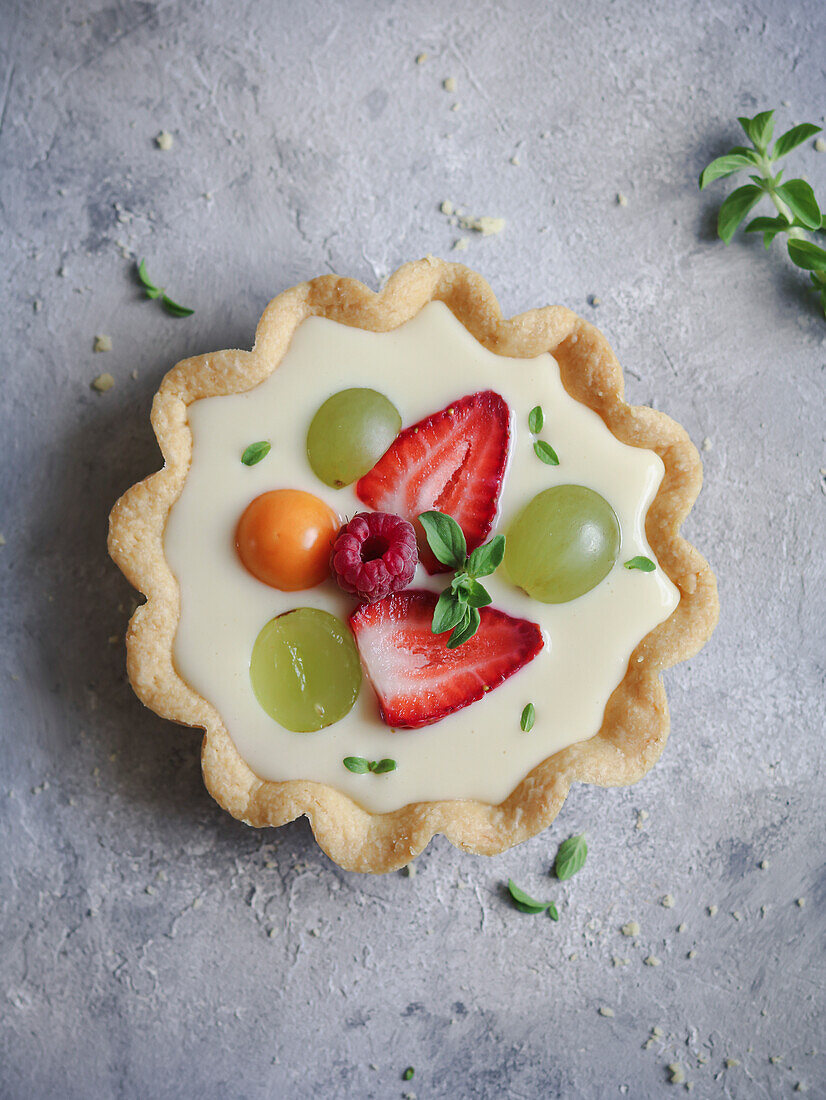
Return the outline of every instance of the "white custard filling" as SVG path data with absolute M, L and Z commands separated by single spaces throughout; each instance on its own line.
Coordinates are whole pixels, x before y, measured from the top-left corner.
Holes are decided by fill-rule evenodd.
M 174 661 L 181 677 L 216 707 L 240 755 L 262 780 L 317 780 L 338 789 L 372 812 L 388 812 L 415 801 L 467 798 L 498 804 L 546 757 L 599 731 L 608 698 L 624 676 L 632 649 L 678 605 L 679 593 L 660 568 L 651 574 L 623 568 L 623 563 L 636 555 L 654 557 L 644 535 L 645 516 L 665 471 L 656 453 L 620 443 L 594 412 L 569 396 L 562 385 L 558 365 L 549 353 L 528 360 L 504 357 L 484 349 L 441 302 L 431 302 L 410 322 L 389 333 L 372 333 L 313 317 L 302 322 L 279 366 L 268 379 L 249 393 L 200 400 L 187 409 L 194 442 L 192 462 L 181 496 L 169 513 L 164 551 L 181 588 L 181 617 L 174 644 Z M 506 533 L 510 522 L 535 494 L 556 484 L 582 484 L 601 494 L 613 507 L 621 524 L 621 554 L 608 577 L 582 598 L 552 606 L 532 600 L 508 582 L 502 570 L 484 581 L 497 608 L 540 624 L 546 644 L 533 661 L 480 700 L 427 728 L 392 731 L 380 721 L 376 698 L 366 677 L 353 710 L 336 724 L 315 733 L 294 733 L 280 726 L 258 704 L 248 675 L 252 648 L 259 631 L 273 617 L 301 605 L 324 609 L 346 620 L 356 603 L 329 581 L 307 591 L 281 593 L 247 573 L 235 553 L 234 536 L 239 517 L 251 499 L 273 488 L 295 488 L 316 494 L 344 518 L 364 509 L 352 486 L 334 491 L 315 478 L 306 456 L 306 433 L 313 415 L 328 396 L 349 387 L 369 387 L 388 396 L 408 426 L 469 393 L 491 388 L 501 394 L 511 410 L 511 451 L 495 531 Z M 547 466 L 536 457 L 527 423 L 529 410 L 541 404 L 546 419 L 542 435 L 559 454 L 560 466 Z M 352 755 L 397 760 L 398 770 L 380 776 L 347 772 L 341 760 Z M 251 468 L 239 460 L 250 441 L 272 440 L 271 455 Z M 442 590 L 446 577 L 429 577 L 420 565 L 412 586 Z M 528 701 L 536 707 L 536 722 L 529 734 L 520 729 L 520 714 Z

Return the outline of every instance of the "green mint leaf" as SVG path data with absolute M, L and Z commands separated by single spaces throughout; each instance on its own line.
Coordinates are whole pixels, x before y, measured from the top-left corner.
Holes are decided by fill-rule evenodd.
M 749 157 L 736 153 L 731 153 L 719 157 L 714 160 L 704 169 L 699 178 L 699 187 L 701 191 L 715 180 L 729 176 L 744 169 L 754 167 L 754 161 Z
M 741 117 L 738 120 L 749 138 L 761 152 L 765 150 L 771 140 L 773 132 L 773 118 L 774 110 L 759 113 L 752 119 Z
M 505 549 L 505 536 L 500 534 L 495 536 L 486 544 L 475 549 L 469 557 L 466 565 L 467 571 L 471 576 L 476 578 L 490 575 L 497 569 L 503 560 Z
M 401 1078 L 405 1081 L 408 1081 L 413 1079 L 415 1071 L 412 1066 L 408 1066 L 404 1071 Z
M 802 269 L 813 272 L 826 272 L 826 250 L 810 241 L 792 238 L 787 242 L 788 252 L 793 262 Z
M 656 568 L 656 563 L 646 556 L 639 555 L 632 558 L 624 563 L 625 568 L 631 570 L 638 570 L 644 572 L 653 572 Z
M 523 732 L 530 732 L 533 727 L 535 720 L 535 709 L 534 704 L 528 703 L 524 708 L 520 720 L 520 726 Z
M 817 230 L 821 227 L 824 216 L 819 207 L 817 200 L 811 187 L 804 179 L 791 179 L 775 188 L 775 193 L 788 205 L 794 216 L 794 224 L 808 229 Z
M 822 220 L 822 216 L 811 186 L 802 179 L 794 179 L 784 183 L 776 188 L 776 193 L 787 205 L 797 220 L 806 228 L 815 229 L 820 227 Z
M 771 158 L 775 160 L 786 155 L 793 149 L 823 129 L 811 123 L 802 123 L 793 127 L 778 138 L 771 152 Z
M 458 598 L 447 588 L 441 593 L 434 610 L 431 629 L 433 634 L 440 634 L 451 630 L 464 620 L 466 613 L 465 603 Z
M 161 296 L 162 292 L 159 288 L 152 287 L 152 288 L 147 287 L 145 290 L 146 297 L 150 299 L 156 299 Z
M 440 562 L 458 570 L 464 563 L 467 553 L 466 540 L 461 528 L 452 517 L 434 510 L 422 513 L 418 518 L 424 530 L 430 548 Z
M 467 603 L 470 608 L 480 608 L 488 605 L 492 602 L 492 598 L 482 584 L 475 580 L 471 580 L 467 597 Z
M 534 450 L 538 458 L 545 463 L 549 465 L 559 465 L 559 459 L 555 451 L 551 445 L 546 442 L 538 439 L 534 444 Z
M 477 631 L 479 627 L 481 619 L 479 610 L 468 606 L 464 620 L 454 629 L 447 643 L 447 649 L 454 649 L 468 641 Z
M 181 318 L 189 316 L 193 314 L 194 310 L 183 306 L 171 300 L 166 294 L 162 294 L 161 299 L 163 306 L 170 315 Z
M 535 434 L 541 432 L 544 425 L 544 414 L 541 406 L 537 405 L 530 412 L 528 418 L 528 423 L 530 431 Z
M 378 761 L 372 761 L 369 765 L 369 770 L 375 774 L 385 774 L 393 771 L 397 769 L 397 762 L 389 758 L 384 758 Z
M 718 234 L 725 243 L 729 243 L 738 227 L 763 193 L 762 189 L 754 185 L 746 185 L 737 189 L 728 196 L 721 207 L 718 216 Z
M 536 900 L 515 884 L 512 879 L 508 879 L 508 889 L 516 908 L 523 912 L 530 914 L 537 914 L 542 913 L 554 906 L 552 902 L 540 902 Z M 558 920 L 558 913 L 552 918 Z M 553 910 L 556 911 L 555 905 Z
M 244 451 L 240 461 L 245 465 L 250 466 L 255 465 L 268 455 L 271 449 L 271 443 L 268 441 L 259 441 L 249 445 Z
M 788 221 L 782 215 L 774 218 L 766 217 L 758 217 L 753 219 L 744 229 L 745 233 L 761 232 L 763 235 L 763 244 L 767 250 L 776 236 L 781 233 L 787 231 L 791 227 Z
M 550 918 L 554 921 L 559 921 L 559 913 L 556 905 L 551 901 L 548 906 L 548 913 Z
M 351 756 L 343 759 L 344 766 L 350 771 L 357 774 L 367 773 L 370 769 L 370 765 L 368 760 L 362 757 Z
M 138 263 L 137 271 L 138 279 L 148 291 L 155 291 L 149 296 L 156 297 L 160 292 L 157 287 L 153 284 L 148 275 L 145 258 Z
M 584 834 L 571 837 L 564 841 L 559 847 L 554 864 L 554 871 L 558 880 L 567 880 L 580 870 L 586 861 L 588 850 Z

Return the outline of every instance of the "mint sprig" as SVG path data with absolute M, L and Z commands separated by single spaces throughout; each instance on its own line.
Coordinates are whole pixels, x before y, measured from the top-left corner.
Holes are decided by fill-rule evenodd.
M 821 131 L 821 127 L 811 123 L 801 123 L 782 134 L 769 149 L 773 134 L 773 111 L 764 111 L 751 119 L 742 117 L 738 120 L 752 146 L 734 146 L 727 154 L 713 160 L 700 174 L 699 185 L 701 190 L 717 179 L 728 177 L 745 170 L 752 182 L 736 189 L 723 202 L 718 215 L 718 236 L 728 244 L 752 208 L 766 195 L 771 200 L 777 212 L 777 217 L 757 216 L 745 226 L 744 233 L 762 233 L 765 249 L 769 248 L 775 236 L 787 234 L 787 250 L 793 263 L 810 274 L 810 278 L 826 317 L 826 251 L 808 238 L 808 232 L 826 230 L 826 221 L 811 187 L 805 180 L 798 178 L 781 182 L 784 170 L 776 171 L 777 162 L 802 143 Z
M 137 267 L 137 278 L 144 288 L 147 299 L 160 299 L 162 305 L 170 315 L 181 318 L 192 315 L 194 310 L 179 304 L 166 295 L 164 288 L 156 286 L 149 278 L 145 259 L 141 259 Z
M 431 550 L 440 562 L 456 571 L 450 585 L 441 592 L 434 611 L 431 630 L 435 635 L 452 631 L 447 643 L 449 649 L 455 648 L 472 638 L 479 628 L 481 620 L 479 609 L 491 603 L 491 597 L 479 579 L 493 573 L 503 560 L 505 549 L 505 536 L 497 535 L 486 544 L 476 548 L 468 557 L 465 536 L 459 524 L 451 517 L 433 509 L 418 516 Z
M 376 761 L 371 761 L 366 758 L 354 756 L 343 758 L 343 765 L 350 771 L 356 774 L 363 774 L 367 773 L 380 774 L 384 774 L 393 771 L 397 769 L 397 762 L 392 759 L 386 758 Z

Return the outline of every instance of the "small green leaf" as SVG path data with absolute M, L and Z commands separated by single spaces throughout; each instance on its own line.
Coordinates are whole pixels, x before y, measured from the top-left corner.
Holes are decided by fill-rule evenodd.
M 530 431 L 535 434 L 541 432 L 544 425 L 544 414 L 541 406 L 537 405 L 529 412 L 528 421 Z
M 152 288 L 147 287 L 145 291 L 146 297 L 150 299 L 156 299 L 161 296 L 162 292 L 159 288 L 151 287 Z
M 470 589 L 471 578 L 465 570 L 455 575 L 450 587 L 451 592 L 462 602 L 466 602 L 468 593 Z
M 434 610 L 431 630 L 435 635 L 451 630 L 464 620 L 466 613 L 466 604 L 449 590 L 445 589 L 441 594 Z
M 533 703 L 528 703 L 524 708 L 521 715 L 520 724 L 522 731 L 526 732 L 530 732 L 533 727 L 535 720 L 535 708 Z
M 343 765 L 350 771 L 357 774 L 362 774 L 370 771 L 370 763 L 366 758 L 354 756 L 343 758 Z
M 413 1079 L 415 1071 L 412 1066 L 408 1066 L 404 1071 L 401 1078 L 405 1081 L 408 1081 Z
M 791 228 L 790 224 L 782 215 L 774 218 L 766 217 L 758 217 L 752 220 L 744 229 L 745 233 L 761 232 L 763 235 L 763 243 L 765 248 L 768 249 L 775 237 Z
M 397 762 L 389 758 L 384 758 L 378 761 L 373 761 L 369 763 L 369 770 L 375 774 L 383 774 L 391 772 L 397 769 Z
M 550 918 L 554 921 L 559 921 L 559 914 L 556 905 L 551 901 L 548 906 L 548 913 Z
M 737 228 L 762 195 L 762 189 L 754 185 L 745 185 L 731 193 L 722 204 L 718 216 L 718 234 L 726 243 L 730 242 Z
M 701 191 L 715 180 L 729 176 L 744 169 L 754 167 L 754 161 L 749 157 L 738 154 L 726 154 L 715 159 L 704 169 L 699 178 L 699 186 Z
M 549 465 L 559 465 L 559 459 L 555 451 L 551 445 L 546 442 L 538 439 L 534 444 L 534 450 L 538 458 L 545 463 Z
M 773 118 L 774 110 L 759 113 L 752 119 L 742 117 L 738 119 L 746 134 L 760 151 L 764 151 L 771 140 L 773 132 Z
M 145 258 L 138 263 L 137 273 L 139 280 L 147 290 L 155 292 L 149 296 L 153 297 L 157 297 L 159 291 L 157 287 L 153 284 L 148 275 Z
M 586 861 L 588 850 L 584 834 L 568 838 L 560 845 L 555 859 L 554 870 L 558 880 L 567 880 L 580 870 Z
M 471 580 L 469 590 L 467 596 L 467 603 L 470 608 L 480 608 L 488 605 L 492 602 L 492 598 L 482 584 L 475 580 Z
M 775 160 L 786 155 L 793 149 L 820 131 L 822 128 L 811 123 L 802 123 L 793 127 L 778 138 L 772 150 L 771 157 Z
M 268 441 L 259 441 L 251 444 L 245 449 L 241 458 L 242 463 L 247 466 L 251 466 L 255 465 L 268 455 L 271 449 L 271 443 Z
M 181 318 L 189 316 L 193 314 L 194 310 L 180 305 L 169 298 L 166 294 L 162 294 L 161 299 L 163 306 L 170 315 Z
M 791 258 L 798 267 L 813 272 L 826 272 L 826 250 L 810 241 L 793 238 L 787 242 L 788 251 Z
M 473 607 L 468 607 L 464 619 L 454 630 L 447 643 L 447 649 L 454 649 L 468 641 L 477 631 L 479 627 L 481 619 L 479 610 Z
M 458 570 L 464 563 L 467 552 L 465 536 L 461 528 L 452 517 L 434 510 L 422 513 L 418 518 L 424 530 L 430 548 L 440 562 Z
M 632 558 L 624 563 L 625 568 L 631 570 L 638 570 L 644 572 L 653 572 L 656 568 L 656 563 L 646 556 L 639 555 Z
M 558 914 L 553 902 L 540 902 L 536 900 L 515 884 L 512 879 L 508 879 L 508 889 L 517 909 L 523 912 L 534 915 L 545 912 L 553 907 L 552 919 L 558 919 Z
M 776 188 L 776 193 L 788 206 L 797 220 L 804 226 L 811 229 L 818 229 L 823 218 L 813 191 L 810 185 L 801 179 L 794 179 L 786 182 Z
M 466 565 L 467 571 L 472 577 L 483 577 L 492 574 L 499 566 L 503 559 L 505 551 L 505 536 L 500 534 L 495 536 L 486 544 L 475 549 L 469 557 Z

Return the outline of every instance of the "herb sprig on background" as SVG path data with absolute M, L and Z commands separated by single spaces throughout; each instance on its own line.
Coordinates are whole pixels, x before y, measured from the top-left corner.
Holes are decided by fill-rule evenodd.
M 167 296 L 163 288 L 153 284 L 148 275 L 146 261 L 142 258 L 137 267 L 137 276 L 144 289 L 147 298 L 160 300 L 166 311 L 172 316 L 182 318 L 193 314 L 194 310 L 180 305 Z
M 439 634 L 452 631 L 446 647 L 453 649 L 467 641 L 478 631 L 481 620 L 479 609 L 491 603 L 491 597 L 477 578 L 491 575 L 502 562 L 505 550 L 505 535 L 497 535 L 486 544 L 475 549 L 468 555 L 464 532 L 453 518 L 437 511 L 427 511 L 418 517 L 423 528 L 430 548 L 441 563 L 456 571 L 451 584 L 441 592 L 435 608 L 432 623 L 432 633 Z
M 727 154 L 713 160 L 700 174 L 699 185 L 701 190 L 716 180 L 749 170 L 752 183 L 739 187 L 724 200 L 718 215 L 718 236 L 729 244 L 738 228 L 755 205 L 765 196 L 771 200 L 777 212 L 775 217 L 759 216 L 750 221 L 743 229 L 748 233 L 761 232 L 766 250 L 778 234 L 787 234 L 787 250 L 794 264 L 808 272 L 826 316 L 826 251 L 809 239 L 808 232 L 826 229 L 826 222 L 811 187 L 805 180 L 797 178 L 781 182 L 784 170 L 776 171 L 777 162 L 798 146 L 820 131 L 821 127 L 811 123 L 801 123 L 782 134 L 769 149 L 773 134 L 773 111 L 764 111 L 750 119 L 741 116 L 738 120 L 752 146 L 734 146 Z

